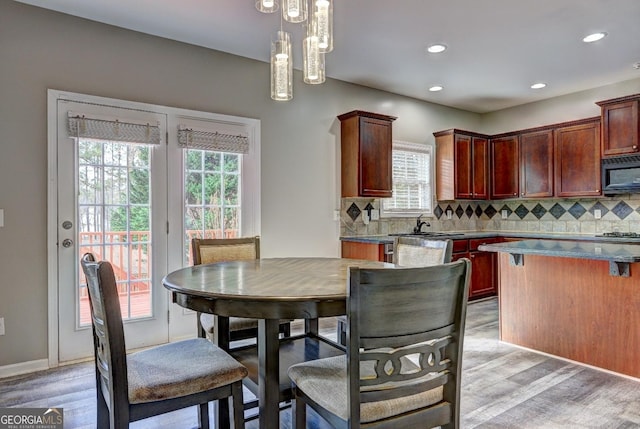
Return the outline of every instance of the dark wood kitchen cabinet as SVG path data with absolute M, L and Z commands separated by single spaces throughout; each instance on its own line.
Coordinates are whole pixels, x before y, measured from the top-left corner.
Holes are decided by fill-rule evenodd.
M 519 146 L 520 164 L 520 178 L 519 182 L 520 196 L 524 198 L 533 198 L 552 197 L 554 193 L 554 161 L 554 136 L 552 130 L 544 130 L 540 131 L 520 134 Z
M 436 140 L 436 198 L 441 201 L 459 199 L 487 200 L 489 196 L 489 141 L 487 136 L 460 130 L 452 129 L 434 133 Z
M 490 140 L 491 154 L 491 199 L 515 198 L 519 195 L 519 138 L 517 134 L 495 137 Z
M 639 139 L 640 133 L 640 94 L 633 95 L 599 102 L 595 103 L 601 107 L 602 134 L 601 151 L 603 157 L 619 155 L 623 154 L 636 153 L 640 151 L 640 143 Z
M 469 290 L 469 298 L 472 299 L 490 296 L 497 294 L 497 254 L 492 252 L 485 252 L 477 250 L 480 245 L 485 244 L 500 242 L 501 238 L 497 237 L 489 238 L 454 240 L 452 260 L 457 260 L 464 257 L 469 258 L 472 264 L 471 276 Z
M 352 111 L 337 117 L 341 122 L 341 156 L 342 170 L 341 181 L 342 197 L 364 197 L 387 198 L 392 197 L 392 123 L 396 117 L 361 111 Z
M 596 196 L 601 195 L 601 171 L 600 140 L 600 120 L 577 125 L 561 127 L 555 130 L 555 197 Z

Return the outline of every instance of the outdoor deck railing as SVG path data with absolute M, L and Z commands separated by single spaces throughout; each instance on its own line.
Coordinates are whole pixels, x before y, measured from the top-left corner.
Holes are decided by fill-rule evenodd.
M 151 264 L 150 245 L 151 235 L 149 231 L 108 231 L 104 232 L 79 232 L 80 255 L 89 252 L 93 253 L 97 260 L 105 260 L 110 262 L 113 267 L 121 303 L 121 309 L 123 317 L 134 317 L 147 316 L 151 314 L 151 275 L 150 270 Z M 238 236 L 238 230 L 229 230 L 211 229 L 209 230 L 185 230 L 185 236 L 187 265 L 192 265 L 192 257 L 190 247 L 190 243 L 193 238 L 234 238 Z M 79 277 L 81 285 L 79 289 L 80 307 L 80 319 L 82 324 L 90 323 L 88 295 L 84 277 L 81 271 Z

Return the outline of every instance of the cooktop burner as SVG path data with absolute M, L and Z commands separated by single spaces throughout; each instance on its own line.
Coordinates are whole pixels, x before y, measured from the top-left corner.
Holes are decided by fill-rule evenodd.
M 607 232 L 602 234 L 599 236 L 608 237 L 615 237 L 634 238 L 640 238 L 640 233 L 632 232 Z

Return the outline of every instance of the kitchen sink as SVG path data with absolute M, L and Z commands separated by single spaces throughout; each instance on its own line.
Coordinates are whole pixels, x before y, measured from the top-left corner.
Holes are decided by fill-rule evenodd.
M 464 235 L 464 233 L 456 232 L 434 232 L 426 231 L 428 232 L 414 233 L 399 233 L 389 234 L 389 236 L 406 236 L 427 237 L 451 236 L 459 236 Z

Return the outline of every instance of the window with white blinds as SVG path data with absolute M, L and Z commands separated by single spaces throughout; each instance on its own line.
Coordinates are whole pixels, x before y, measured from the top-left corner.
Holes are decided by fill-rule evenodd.
M 393 191 L 393 198 L 383 199 L 383 211 L 386 216 L 414 215 L 418 213 L 431 214 L 432 210 L 433 193 L 432 188 L 432 146 L 428 145 L 403 142 L 394 142 L 392 151 Z

